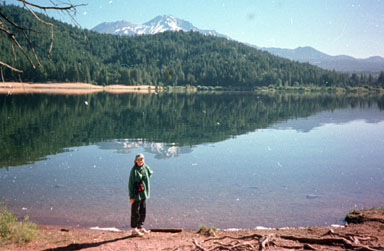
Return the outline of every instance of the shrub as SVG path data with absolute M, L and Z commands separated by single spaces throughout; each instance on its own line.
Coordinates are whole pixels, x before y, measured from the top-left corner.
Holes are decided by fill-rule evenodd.
M 209 227 L 205 225 L 200 225 L 200 227 L 198 233 L 206 236 L 215 236 L 216 234 L 217 228 L 214 226 Z
M 7 210 L 6 204 L 0 201 L 0 205 L 3 204 L 3 209 L 0 215 L 0 242 L 6 242 L 18 244 L 25 244 L 31 241 L 36 237 L 37 233 L 37 225 L 29 221 L 29 217 L 27 216 L 21 221 L 18 220 L 15 214 L 12 213 Z

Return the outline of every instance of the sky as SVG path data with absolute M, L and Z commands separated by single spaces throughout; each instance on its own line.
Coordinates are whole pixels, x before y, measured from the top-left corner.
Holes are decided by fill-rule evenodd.
M 261 47 L 272 47 L 294 49 L 301 46 L 310 46 L 329 55 L 347 55 L 359 58 L 378 56 L 384 57 L 384 0 L 191 0 L 187 1 L 183 0 L 70 0 L 74 4 L 84 3 L 88 5 L 78 7 L 75 16 L 77 22 L 83 28 L 90 29 L 103 22 L 111 22 L 124 20 L 137 24 L 142 24 L 160 15 L 171 15 L 190 22 L 199 29 L 215 30 L 219 33 L 224 34 L 235 40 Z M 62 21 L 71 22 L 65 14 L 55 11 L 47 13 Z M 28 0 L 41 5 L 50 5 L 50 0 Z M 8 4 L 16 4 L 18 0 L 4 0 Z M 69 0 L 54 0 L 58 2 L 65 2 Z

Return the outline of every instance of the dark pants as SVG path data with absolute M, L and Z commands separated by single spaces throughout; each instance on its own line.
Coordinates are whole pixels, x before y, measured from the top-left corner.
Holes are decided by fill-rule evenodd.
M 137 201 L 135 200 L 131 208 L 131 227 L 134 228 L 140 228 L 142 227 L 145 220 L 146 214 L 146 201 L 144 198 L 143 200 Z

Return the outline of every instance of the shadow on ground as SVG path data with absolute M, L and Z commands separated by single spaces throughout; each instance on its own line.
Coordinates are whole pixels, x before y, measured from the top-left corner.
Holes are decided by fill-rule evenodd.
M 46 249 L 42 251 L 60 251 L 75 250 L 79 250 L 88 248 L 97 247 L 105 244 L 114 242 L 127 239 L 134 238 L 136 238 L 133 236 L 127 236 L 123 237 L 99 242 L 91 243 L 87 243 L 71 244 L 66 246 L 54 248 L 52 249 Z

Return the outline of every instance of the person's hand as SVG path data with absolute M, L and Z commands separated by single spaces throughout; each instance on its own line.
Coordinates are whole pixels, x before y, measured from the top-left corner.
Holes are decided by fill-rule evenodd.
M 134 199 L 130 199 L 130 203 L 133 204 L 135 200 Z

